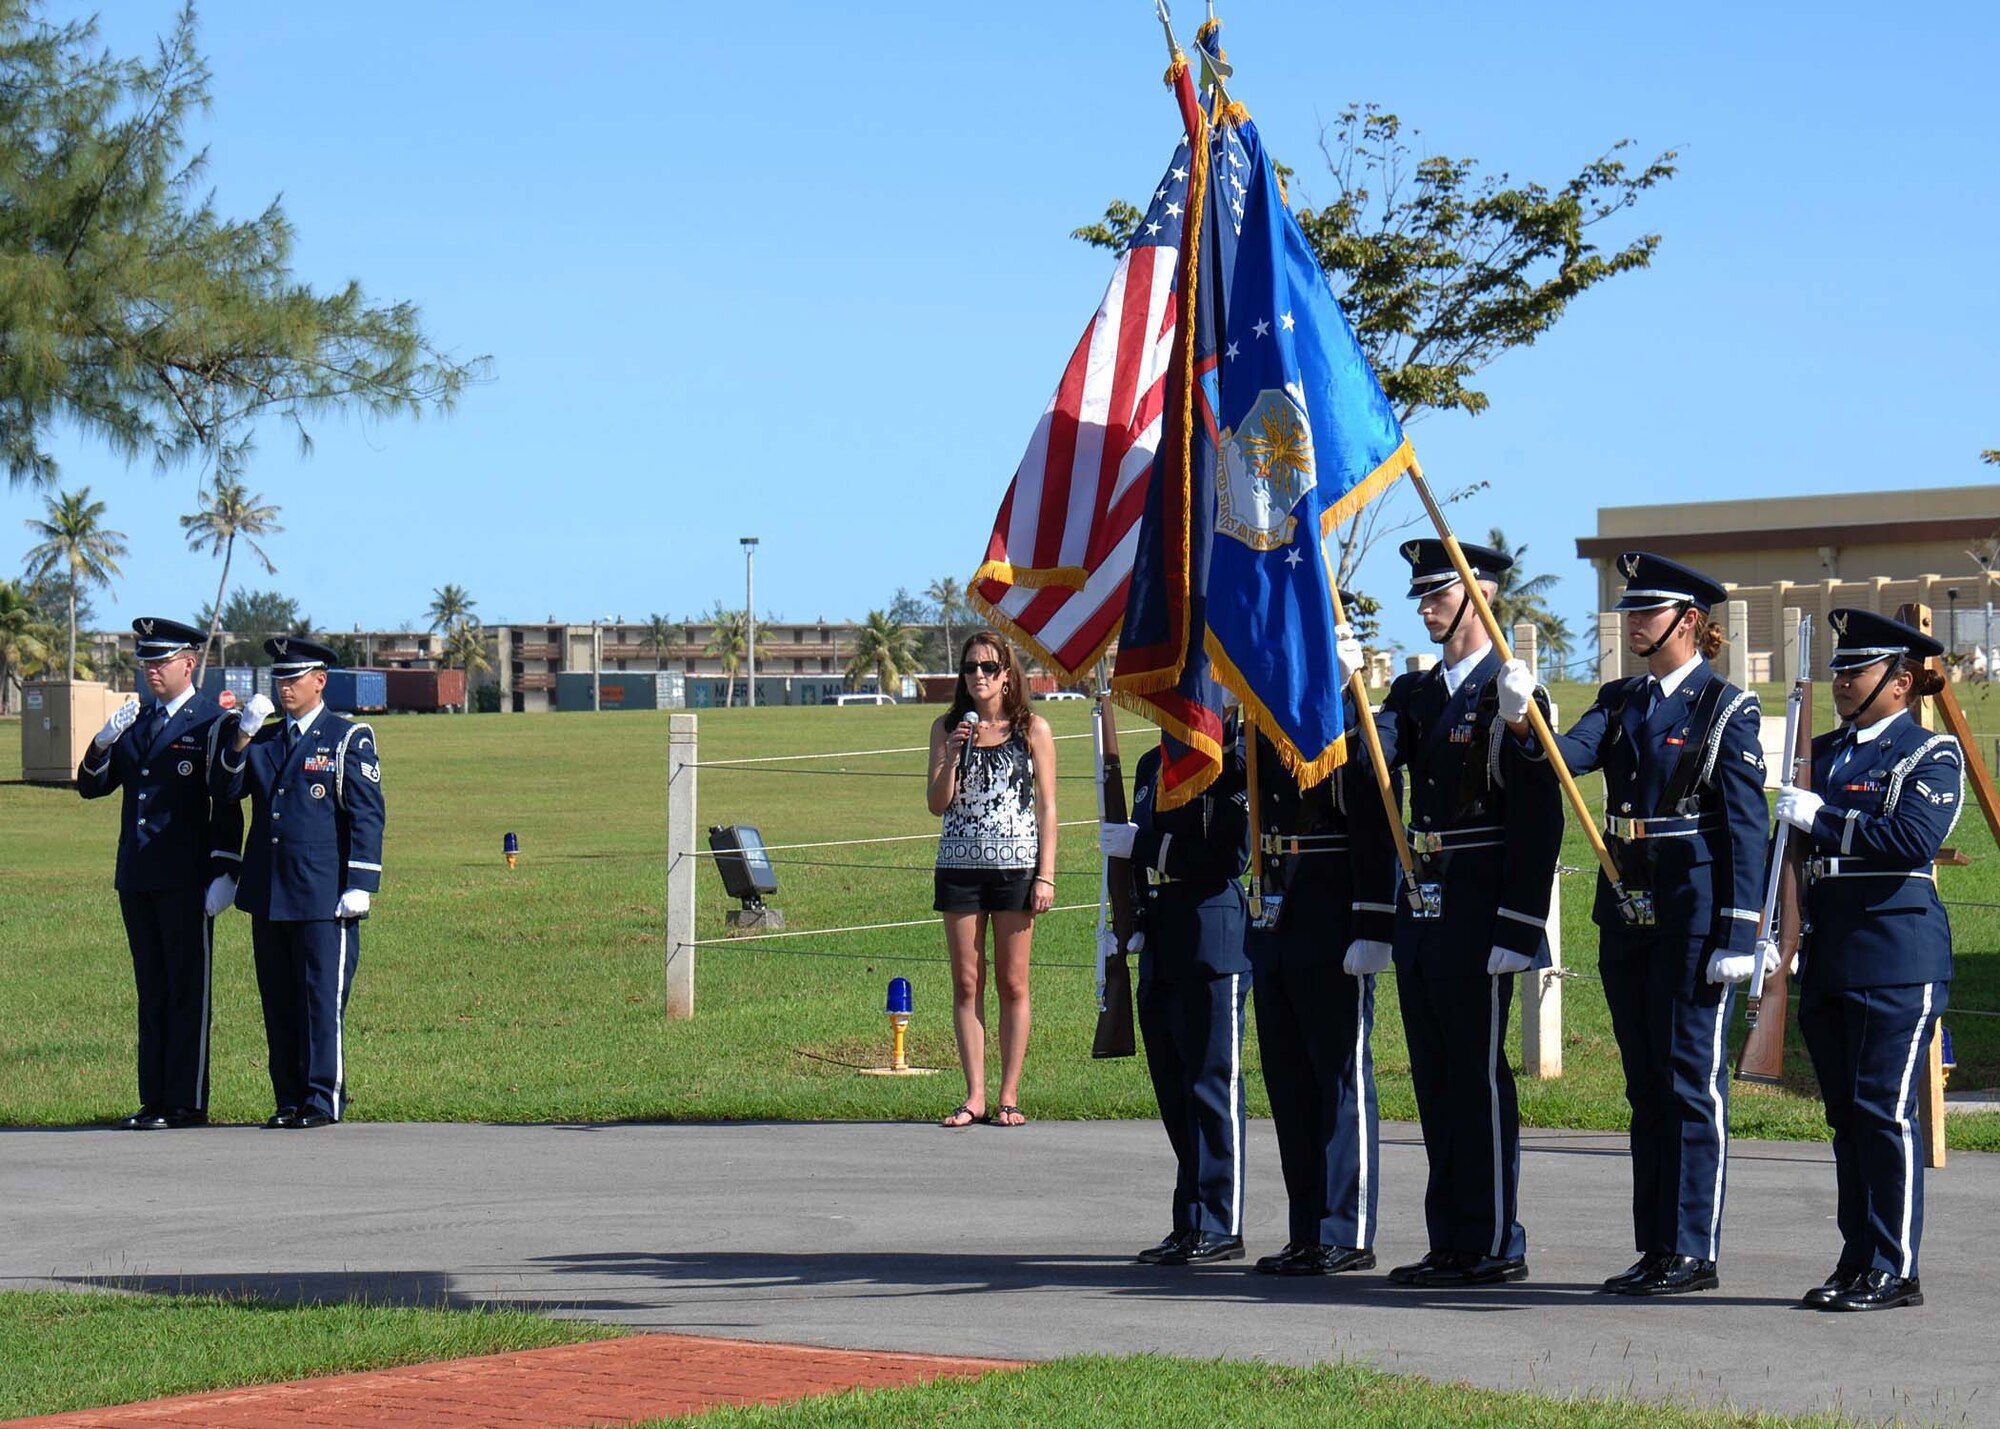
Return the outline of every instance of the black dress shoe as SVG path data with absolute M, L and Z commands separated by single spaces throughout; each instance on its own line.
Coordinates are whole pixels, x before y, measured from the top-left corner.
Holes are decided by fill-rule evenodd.
M 1160 1242 L 1139 1252 L 1135 1258 L 1141 1264 L 1157 1264 L 1168 1254 L 1176 1252 L 1184 1244 L 1198 1237 L 1198 1232 L 1191 1230 L 1176 1230 L 1171 1232 Z
M 266 1129 L 292 1129 L 297 1121 L 298 1113 L 295 1108 L 279 1108 L 263 1124 Z
M 1432 1250 L 1419 1262 L 1393 1268 L 1388 1274 L 1388 1281 L 1400 1285 L 1413 1285 L 1425 1282 L 1425 1277 L 1457 1267 L 1461 1257 L 1455 1252 Z
M 1276 1273 L 1285 1276 L 1322 1276 L 1375 1268 L 1377 1261 L 1371 1249 L 1325 1245 L 1308 1245 L 1280 1265 Z
M 1605 1280 L 1602 1284 L 1603 1291 L 1618 1293 L 1655 1272 L 1672 1258 L 1670 1254 L 1660 1253 L 1648 1253 L 1626 1270 Z
M 1180 1246 L 1164 1254 L 1157 1263 L 1163 1265 L 1199 1265 L 1244 1259 L 1245 1254 L 1244 1242 L 1240 1236 L 1223 1236 L 1204 1232 L 1184 1241 Z
M 170 1127 L 167 1115 L 160 1109 L 149 1106 L 142 1106 L 139 1110 L 116 1123 L 119 1129 L 132 1130 L 162 1130 Z
M 1861 1275 L 1850 1288 L 1835 1293 L 1822 1308 L 1832 1311 L 1869 1311 L 1923 1305 L 1924 1299 L 1918 1278 L 1904 1278 L 1879 1270 L 1869 1270 Z
M 208 1114 L 204 1109 L 188 1108 L 177 1108 L 169 1111 L 164 1115 L 169 1128 L 182 1128 L 206 1126 L 209 1120 Z
M 1716 1288 L 1720 1285 L 1716 1262 L 1683 1255 L 1674 1255 L 1667 1258 L 1654 1270 L 1623 1287 L 1618 1293 L 1638 1297 L 1650 1297 L 1681 1294 Z
M 1837 1267 L 1821 1285 L 1809 1289 L 1801 1298 L 1801 1303 L 1807 1307 L 1822 1308 L 1837 1294 L 1855 1287 L 1862 1279 L 1865 1272 Z
M 1392 1282 L 1414 1288 L 1445 1288 L 1478 1286 L 1524 1280 L 1529 1272 L 1523 1257 L 1495 1257 L 1465 1252 L 1434 1252 L 1417 1266 L 1402 1267 L 1391 1274 Z
M 312 1129 L 332 1124 L 334 1119 L 326 1113 L 315 1109 L 308 1109 L 299 1113 L 289 1124 L 289 1129 Z
M 1315 1248 L 1310 1242 L 1290 1241 L 1279 1252 L 1261 1257 L 1254 1263 L 1254 1268 L 1257 1272 L 1267 1274 L 1279 1274 L 1284 1263 L 1294 1259 L 1303 1252 Z

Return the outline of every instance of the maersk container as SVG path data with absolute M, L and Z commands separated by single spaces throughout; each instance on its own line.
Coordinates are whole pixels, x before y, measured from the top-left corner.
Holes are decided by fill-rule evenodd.
M 367 669 L 330 669 L 328 673 L 323 698 L 327 706 L 338 711 L 353 713 L 379 712 L 387 709 L 387 685 L 382 671 Z
M 684 671 L 641 670 L 637 671 L 603 671 L 597 678 L 598 700 L 594 707 L 592 697 L 592 675 L 588 672 L 567 672 L 557 674 L 557 709 L 564 712 L 597 708 L 604 710 L 644 710 L 686 708 L 686 681 Z
M 240 708 L 260 687 L 258 679 L 259 667 L 240 666 L 228 667 L 219 666 L 208 669 L 203 676 L 201 693 L 216 700 L 226 708 Z M 222 700 L 225 691 L 232 697 L 228 700 Z

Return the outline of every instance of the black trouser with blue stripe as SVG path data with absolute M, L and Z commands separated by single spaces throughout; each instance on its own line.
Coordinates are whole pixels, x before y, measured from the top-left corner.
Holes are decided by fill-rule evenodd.
M 1160 1113 L 1177 1161 L 1172 1228 L 1232 1237 L 1241 1233 L 1246 1104 L 1241 1055 L 1244 1006 L 1251 980 L 1248 972 L 1212 976 L 1197 968 L 1171 979 L 1154 976 L 1143 965 L 1136 1010 Z
M 1508 1258 L 1525 1256 L 1526 1236 L 1518 1218 L 1519 1136 L 1517 1093 L 1504 1045 L 1516 977 L 1477 975 L 1427 976 L 1416 958 L 1398 958 L 1397 981 L 1429 1170 L 1424 1207 L 1431 1250 Z
M 1725 1182 L 1730 1074 L 1727 1066 L 1728 986 L 1706 982 L 1705 969 L 1715 947 L 1707 942 L 1601 931 L 1600 972 L 1625 1075 L 1630 1124 L 1635 1250 L 1642 1255 L 1673 1254 L 1718 1261 Z
M 1377 1225 L 1379 1121 L 1371 1043 L 1374 1009 L 1374 977 L 1346 975 L 1337 961 L 1285 962 L 1255 958 L 1255 1010 L 1264 1080 L 1271 1105 L 1288 1199 L 1288 1242 L 1369 1249 Z
M 197 888 L 119 894 L 132 959 L 137 1003 L 137 1066 L 141 1105 L 162 1110 L 205 1110 L 208 1106 L 212 923 L 204 914 L 204 890 Z
M 1925 1142 L 1916 1111 L 1928 1043 L 1948 1001 L 1948 982 L 1819 991 L 1807 971 L 1801 987 L 1799 1025 L 1811 1057 L 1832 1132 L 1838 1194 L 1837 1223 L 1844 1241 L 1838 1268 L 1846 1274 L 1874 1269 L 1905 1278 L 1916 1278 L 1924 1210 Z
M 315 1110 L 337 1120 L 345 1109 L 344 1013 L 358 961 L 360 920 L 353 919 L 293 922 L 253 919 L 253 944 L 258 985 L 263 1008 L 275 1105 L 280 1112 Z

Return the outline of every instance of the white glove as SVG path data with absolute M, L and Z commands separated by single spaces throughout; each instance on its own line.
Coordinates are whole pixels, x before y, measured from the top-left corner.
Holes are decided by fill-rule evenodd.
M 93 739 L 93 744 L 100 750 L 108 749 L 135 723 L 141 708 L 137 699 L 122 705 L 114 712 L 105 725 Z
M 1767 979 L 1777 972 L 1780 962 L 1780 952 L 1777 942 L 1767 939 L 1759 939 L 1756 945 L 1756 953 L 1761 957 L 1763 965 L 1763 974 Z
M 342 893 L 338 901 L 335 914 L 337 919 L 350 919 L 362 917 L 369 913 L 370 905 L 370 895 L 368 891 L 350 888 Z
M 1536 685 L 1535 678 L 1520 659 L 1511 659 L 1502 664 L 1497 683 L 1498 712 L 1502 720 L 1510 724 L 1520 723 L 1525 719 Z
M 1776 804 L 1777 817 L 1803 832 L 1810 834 L 1813 830 L 1814 819 L 1824 804 L 1824 799 L 1808 790 L 1788 786 L 1780 791 Z
M 1343 960 L 1343 969 L 1346 974 L 1356 976 L 1375 974 L 1387 968 L 1393 960 L 1393 946 L 1390 942 L 1357 939 L 1350 942 Z
M 1361 643 L 1354 634 L 1351 626 L 1344 624 L 1336 628 L 1336 652 L 1342 688 L 1351 683 L 1353 676 L 1364 668 L 1365 657 Z
M 1127 940 L 1126 949 L 1128 953 L 1137 954 L 1143 951 L 1146 941 L 1144 931 L 1134 931 Z
M 1531 955 L 1519 953 L 1494 945 L 1490 950 L 1486 971 L 1491 976 L 1512 975 L 1532 968 L 1534 960 Z
M 1106 857 L 1130 859 L 1138 829 L 1134 823 L 1105 823 L 1100 826 L 1100 850 Z
M 275 708 L 268 696 L 259 692 L 252 695 L 245 705 L 239 717 L 238 734 L 246 739 L 254 736 L 268 719 L 275 713 Z
M 238 885 L 235 878 L 223 874 L 212 880 L 206 891 L 204 902 L 205 916 L 212 919 L 218 916 L 232 906 Z
M 1712 984 L 1733 984 L 1747 982 L 1753 976 L 1758 960 L 1756 953 L 1732 953 L 1719 950 L 1709 961 L 1706 971 L 1706 980 Z

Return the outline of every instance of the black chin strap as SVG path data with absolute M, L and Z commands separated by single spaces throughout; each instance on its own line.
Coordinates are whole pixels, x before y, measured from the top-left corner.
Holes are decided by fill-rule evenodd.
M 1464 588 L 1464 584 L 1460 580 L 1462 599 L 1459 607 L 1447 629 L 1437 640 L 1440 645 L 1448 644 L 1461 622 L 1466 612 L 1472 604 L 1469 593 Z
M 1678 629 L 1682 619 L 1691 607 L 1691 602 L 1681 601 L 1676 604 L 1674 617 L 1658 639 L 1645 649 L 1636 653 L 1639 659 L 1650 659 Z
M 1903 659 L 1892 654 L 1884 660 L 1885 671 L 1867 697 L 1856 710 L 1849 723 L 1858 728 L 1861 719 L 1890 682 L 1902 669 Z

